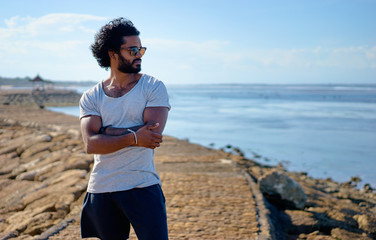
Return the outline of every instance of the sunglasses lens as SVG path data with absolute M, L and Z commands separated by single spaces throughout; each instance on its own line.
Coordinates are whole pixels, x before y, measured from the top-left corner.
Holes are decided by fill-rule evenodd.
M 142 57 L 143 56 L 146 50 L 146 47 L 140 47 L 142 48 L 134 47 L 129 47 L 131 48 L 126 48 L 129 52 L 131 56 L 136 56 L 139 51 Z
M 138 51 L 138 48 L 136 47 L 134 47 L 130 49 L 131 51 L 130 50 L 131 56 L 136 56 Z

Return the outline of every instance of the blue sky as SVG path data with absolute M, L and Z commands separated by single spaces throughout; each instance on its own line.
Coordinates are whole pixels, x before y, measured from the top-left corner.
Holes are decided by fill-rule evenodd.
M 295 83 L 299 84 L 328 83 L 376 83 L 376 0 L 366 0 L 264 1 L 216 0 L 164 1 L 122 1 L 110 0 L 106 1 L 86 0 L 47 1 L 39 0 L 0 0 L 0 77 L 32 77 L 39 73 L 42 77 L 53 80 L 69 80 L 73 81 L 86 80 L 100 81 L 108 77 L 109 73 L 98 66 L 89 49 L 96 31 L 111 19 L 122 16 L 131 19 L 141 32 L 141 41 L 148 49 L 143 59 L 142 72 L 155 76 L 169 84 L 226 83 Z

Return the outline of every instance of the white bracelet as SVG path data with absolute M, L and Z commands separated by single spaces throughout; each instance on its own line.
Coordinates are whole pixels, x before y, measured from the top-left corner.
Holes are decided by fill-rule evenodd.
M 137 145 L 137 137 L 136 132 L 130 129 L 126 129 L 130 132 L 133 133 L 135 141 L 135 145 Z

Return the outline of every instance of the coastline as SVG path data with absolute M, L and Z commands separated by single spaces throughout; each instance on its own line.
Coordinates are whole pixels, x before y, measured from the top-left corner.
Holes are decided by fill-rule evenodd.
M 171 137 L 166 136 L 162 147 L 156 151 L 156 167 L 161 176 L 166 197 L 171 239 L 221 239 L 257 239 L 334 239 L 372 239 L 376 232 L 376 194 L 369 189 L 356 189 L 354 185 L 355 181 L 341 184 L 327 179 L 313 179 L 302 173 L 287 172 L 282 167 L 268 167 L 241 156 L 241 152 L 234 149 L 234 153 L 210 149 Z M 79 239 L 79 213 L 93 159 L 83 151 L 78 118 L 44 110 L 35 105 L 25 107 L 20 105 L 0 105 L 0 114 L 1 131 L 0 138 L 0 156 L 1 164 L 0 185 L 1 189 L 0 230 L 2 239 L 28 239 L 32 238 L 57 239 Z M 275 169 L 292 178 L 301 185 L 308 197 L 305 209 L 280 209 L 266 200 L 258 190 L 257 183 L 262 176 Z
M 165 134 L 183 139 L 188 139 L 192 142 L 217 149 L 221 149 L 230 144 L 235 147 L 240 148 L 246 157 L 254 159 L 263 164 L 276 166 L 281 163 L 290 171 L 302 171 L 315 178 L 331 178 L 335 181 L 342 182 L 347 182 L 353 177 L 357 177 L 361 180 L 357 185 L 360 189 L 366 184 L 376 187 L 376 178 L 373 172 L 376 139 L 373 133 L 375 129 L 374 107 L 370 107 L 370 103 L 362 103 L 358 106 L 342 102 L 345 98 L 349 101 L 360 102 L 372 99 L 372 91 L 362 91 L 362 97 L 358 99 L 360 92 L 353 87 L 338 91 L 334 87 L 330 88 L 318 85 L 303 88 L 302 90 L 296 91 L 288 86 L 276 87 L 270 89 L 244 85 L 244 90 L 229 89 L 223 92 L 222 87 L 214 86 L 208 89 L 201 86 L 198 90 L 198 94 L 184 88 L 173 88 L 170 92 L 173 111 L 170 111 L 168 123 L 165 129 Z M 79 113 L 78 104 L 79 95 L 76 95 L 76 101 L 67 102 L 58 92 L 52 99 L 58 99 L 59 106 L 55 108 L 53 103 L 46 102 L 44 108 L 78 117 Z M 257 94 L 267 94 L 269 91 L 277 91 L 281 94 L 287 95 L 278 100 L 266 100 L 260 97 L 260 103 L 251 100 Z M 288 92 L 308 96 L 307 102 L 292 98 Z M 250 95 L 240 101 L 228 101 L 229 94 L 233 97 L 242 96 L 246 93 Z M 207 104 L 196 103 L 196 98 L 200 96 L 207 100 Z M 309 99 L 317 101 L 321 97 L 335 101 L 339 103 L 324 100 L 316 102 L 312 106 Z M 276 94 L 268 93 L 268 98 L 276 98 Z M 198 106 L 193 108 L 184 108 L 186 104 Z M 279 103 L 287 97 L 291 99 L 286 103 Z M 16 104 L 19 99 L 15 98 L 12 104 Z M 86 87 L 77 91 L 81 94 Z M 206 117 L 199 112 L 207 112 Z M 215 129 L 227 129 L 219 132 Z M 281 88 L 288 91 L 281 93 Z M 348 90 L 352 94 L 345 94 Z M 284 109 L 284 113 L 277 110 Z M 18 89 L 8 89 L 14 91 Z M 235 91 L 235 96 L 231 95 Z M 272 105 L 274 110 L 270 110 Z

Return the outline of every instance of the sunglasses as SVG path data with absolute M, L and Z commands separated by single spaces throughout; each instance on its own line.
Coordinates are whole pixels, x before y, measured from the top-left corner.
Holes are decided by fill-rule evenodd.
M 139 51 L 142 57 L 145 53 L 147 48 L 145 47 L 139 47 L 141 48 L 135 47 L 130 47 L 126 48 L 121 48 L 119 49 L 124 49 L 128 51 L 129 52 L 131 56 L 136 56 Z

